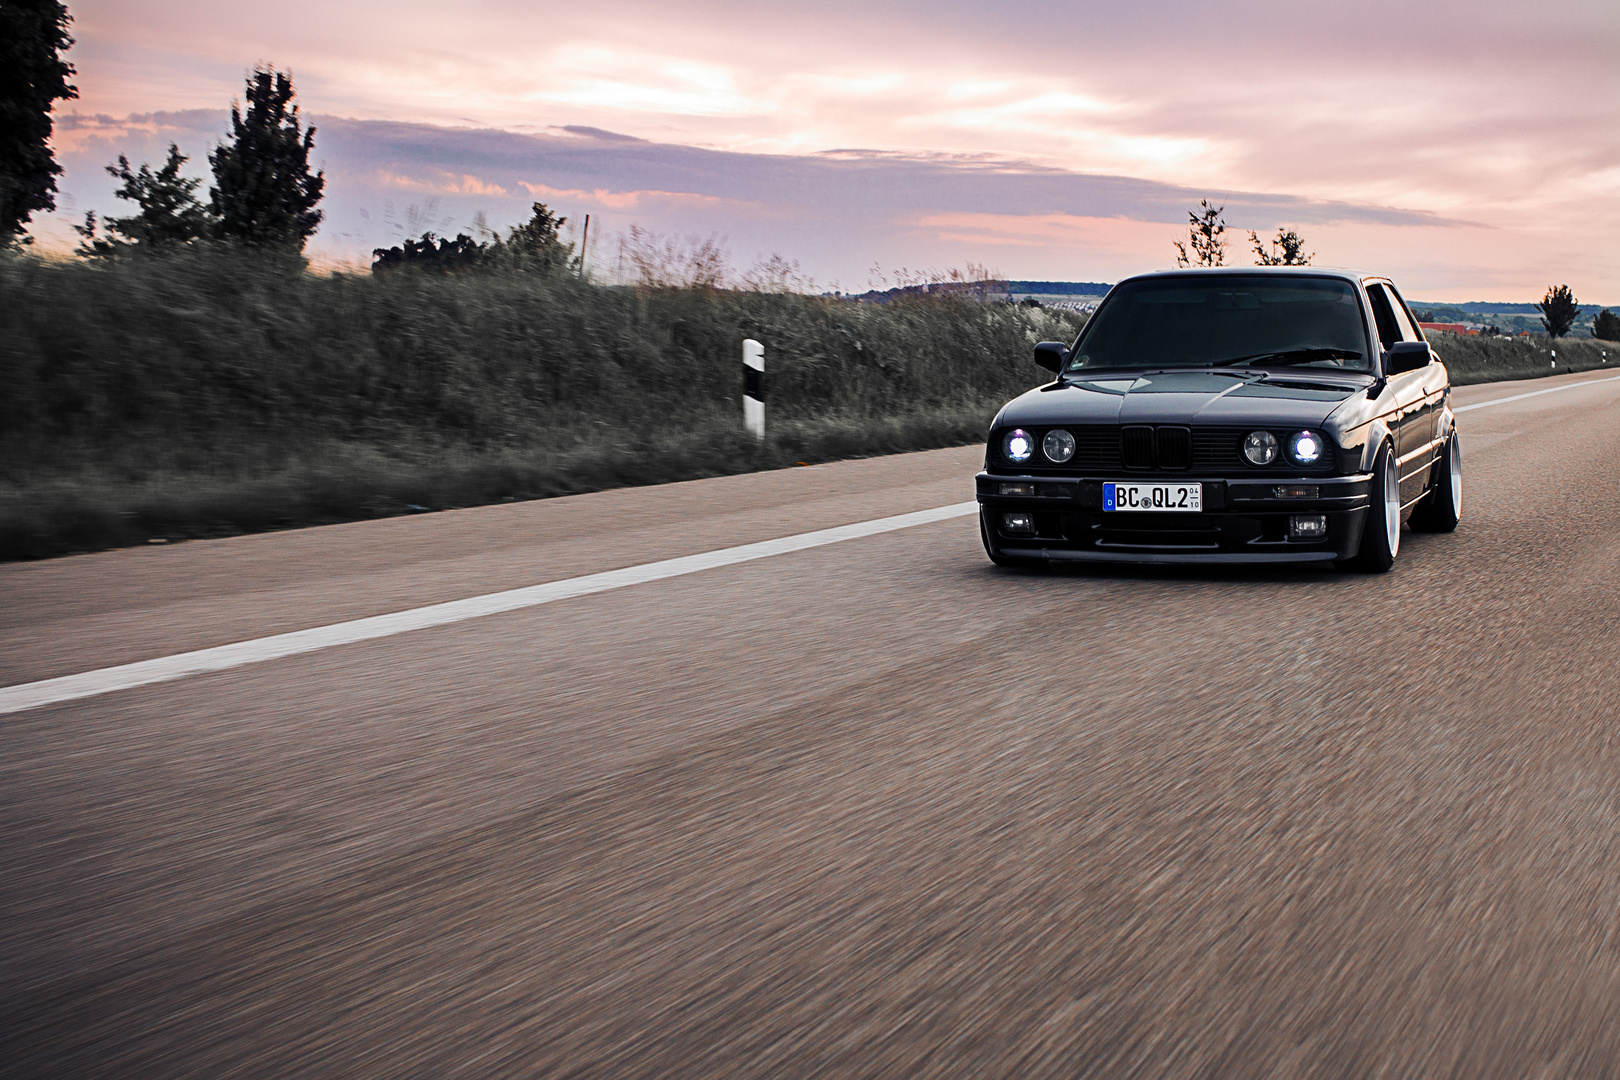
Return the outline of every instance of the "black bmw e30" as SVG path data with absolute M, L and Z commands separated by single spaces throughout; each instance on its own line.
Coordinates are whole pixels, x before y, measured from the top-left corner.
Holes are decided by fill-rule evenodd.
M 1334 563 L 1387 571 L 1398 553 L 1402 526 L 1444 532 L 1456 528 L 1461 509 L 1461 452 L 1450 404 L 1450 377 L 1392 283 L 1383 277 L 1309 267 L 1169 271 L 1129 278 L 1111 289 L 1072 345 L 1045 341 L 1034 348 L 1036 361 L 1056 378 L 1006 404 L 992 422 L 984 470 L 976 479 L 982 541 L 991 560 L 1004 566 L 1076 561 L 1175 563 Z

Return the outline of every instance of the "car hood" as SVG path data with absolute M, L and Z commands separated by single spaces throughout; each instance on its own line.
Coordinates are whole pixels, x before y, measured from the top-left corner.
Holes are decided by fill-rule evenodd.
M 1338 372 L 1329 377 L 1299 374 L 1210 371 L 1137 372 L 1101 373 L 1091 379 L 1075 379 L 1034 389 L 1009 402 L 997 417 L 996 425 L 1127 424 L 1245 424 L 1311 427 L 1320 425 L 1351 396 L 1362 393 L 1375 381 L 1369 376 Z

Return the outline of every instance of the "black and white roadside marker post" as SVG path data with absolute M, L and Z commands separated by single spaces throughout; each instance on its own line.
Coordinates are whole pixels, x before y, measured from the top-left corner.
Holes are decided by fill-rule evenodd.
M 744 383 L 743 405 L 745 426 L 757 439 L 764 440 L 764 392 L 763 388 L 764 348 L 760 342 L 746 338 L 743 344 Z

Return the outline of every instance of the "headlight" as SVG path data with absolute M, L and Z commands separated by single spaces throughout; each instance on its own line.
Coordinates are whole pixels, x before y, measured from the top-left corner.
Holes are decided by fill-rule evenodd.
M 1062 429 L 1054 429 L 1046 434 L 1042 442 L 1043 454 L 1052 462 L 1061 464 L 1070 460 L 1074 455 L 1076 443 L 1071 433 Z
M 1298 465 L 1307 466 L 1317 463 L 1325 452 L 1324 440 L 1318 433 L 1309 430 L 1297 432 L 1288 438 L 1287 451 L 1289 459 Z
M 1242 452 L 1247 461 L 1256 466 L 1268 465 L 1276 459 L 1279 447 L 1277 438 L 1269 431 L 1253 431 L 1244 438 Z
M 1021 464 L 1030 460 L 1034 453 L 1035 445 L 1033 437 L 1026 431 L 1020 428 L 1008 432 L 1004 437 L 1002 444 L 1003 455 L 1011 462 Z

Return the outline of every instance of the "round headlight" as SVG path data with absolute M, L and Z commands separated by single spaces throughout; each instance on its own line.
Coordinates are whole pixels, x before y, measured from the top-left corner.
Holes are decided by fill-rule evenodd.
M 1028 461 L 1033 455 L 1035 447 L 1035 442 L 1032 436 L 1026 431 L 1020 428 L 1008 432 L 1004 437 L 1002 445 L 1003 454 L 1009 461 L 1020 464 Z
M 1060 464 L 1067 462 L 1073 457 L 1076 447 L 1075 439 L 1067 430 L 1055 429 L 1046 434 L 1042 442 L 1042 450 L 1048 460 Z
M 1294 463 L 1304 466 L 1312 465 L 1321 459 L 1325 449 L 1323 439 L 1318 433 L 1309 430 L 1297 432 L 1288 438 L 1288 456 Z
M 1255 431 L 1248 434 L 1243 441 L 1242 451 L 1246 460 L 1256 466 L 1268 465 L 1276 459 L 1279 447 L 1277 438 L 1270 431 Z

